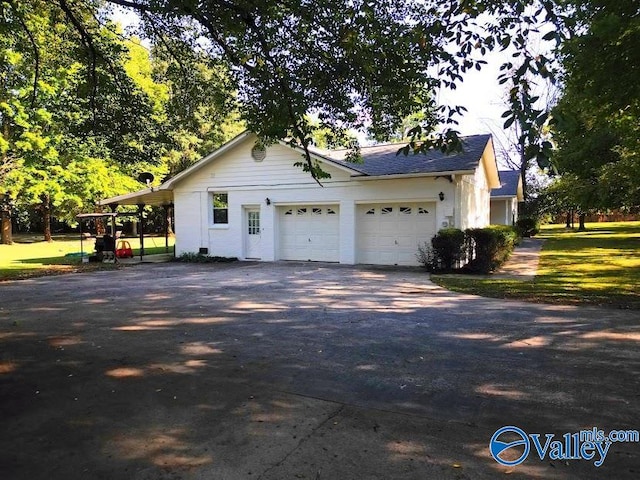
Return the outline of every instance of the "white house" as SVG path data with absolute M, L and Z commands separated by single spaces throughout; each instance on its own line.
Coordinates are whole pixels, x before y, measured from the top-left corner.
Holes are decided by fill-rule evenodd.
M 501 183 L 500 188 L 494 188 L 491 192 L 490 210 L 491 214 L 490 218 L 491 224 L 500 225 L 514 225 L 518 218 L 518 203 L 523 201 L 523 189 L 521 176 L 519 171 L 508 170 L 498 171 Z
M 311 155 L 331 177 L 322 181 L 322 186 L 293 164 L 302 160 L 302 150 L 283 141 L 262 150 L 255 148 L 257 137 L 246 131 L 158 187 L 104 200 L 100 204 L 159 204 L 174 202 L 175 213 L 176 253 L 200 252 L 212 255 L 267 261 L 288 260 L 336 262 L 347 264 L 415 265 L 418 245 L 429 240 L 442 227 L 485 227 L 490 221 L 490 190 L 501 186 L 490 134 L 463 137 L 464 152 L 448 155 L 435 151 L 422 155 L 397 155 L 399 144 L 362 147 L 362 163 L 345 162 L 346 150 L 328 151 L 312 150 Z

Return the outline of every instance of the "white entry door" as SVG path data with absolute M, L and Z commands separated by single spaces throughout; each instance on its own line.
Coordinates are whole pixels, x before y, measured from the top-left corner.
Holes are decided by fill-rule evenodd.
M 248 209 L 246 212 L 246 249 L 245 258 L 256 259 L 261 258 L 261 232 L 260 209 Z
M 357 210 L 357 262 L 367 264 L 406 265 L 419 265 L 416 256 L 419 245 L 425 242 L 429 242 L 436 232 L 435 223 L 436 203 L 421 203 L 408 202 L 404 203 L 393 203 L 358 205 Z

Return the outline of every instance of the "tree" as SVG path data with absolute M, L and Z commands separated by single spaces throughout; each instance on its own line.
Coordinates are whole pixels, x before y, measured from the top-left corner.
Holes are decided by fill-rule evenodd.
M 538 120 L 528 82 L 521 80 L 529 73 L 548 74 L 548 62 L 543 55 L 532 56 L 527 50 L 527 36 L 541 17 L 550 22 L 557 22 L 557 4 L 544 0 L 466 1 L 381 0 L 377 1 L 313 0 L 298 4 L 279 1 L 209 0 L 196 3 L 190 0 L 53 0 L 50 5 L 57 6 L 78 32 L 78 43 L 84 47 L 91 72 L 96 72 L 97 60 L 110 58 L 100 43 L 93 40 L 109 5 L 125 6 L 140 15 L 142 25 L 139 34 L 150 41 L 154 48 L 175 60 L 183 75 L 190 71 L 182 67 L 182 59 L 194 52 L 211 63 L 223 66 L 228 86 L 237 93 L 242 120 L 266 142 L 286 137 L 306 150 L 304 166 L 316 179 L 324 173 L 313 166 L 307 149 L 316 128 L 344 129 L 367 127 L 376 138 L 386 138 L 397 132 L 403 120 L 433 101 L 435 88 L 454 88 L 468 69 L 481 68 L 485 51 L 514 45 L 521 61 L 515 70 L 511 114 L 527 125 Z M 441 147 L 456 146 L 455 117 L 464 111 L 463 107 L 441 105 L 414 130 L 411 148 L 419 152 L 436 145 Z M 532 144 L 527 154 L 538 156 L 543 154 L 544 146 Z M 442 123 L 447 127 L 441 136 L 430 139 L 429 134 Z M 318 127 L 308 123 L 308 113 L 319 119 Z
M 75 42 L 76 29 L 60 21 L 60 12 L 43 2 L 18 3 L 3 3 L 0 29 L 11 33 L 3 37 L 0 52 L 3 60 L 0 72 L 0 108 L 3 134 L 0 148 L 3 158 L 3 187 L 23 205 L 36 205 L 43 218 L 45 240 L 51 241 L 50 220 L 53 213 L 71 220 L 82 210 L 106 194 L 122 193 L 122 188 L 131 188 L 135 182 L 128 181 L 111 158 L 141 161 L 158 162 L 153 148 L 158 136 L 148 100 L 135 86 L 124 70 L 123 63 L 126 51 L 117 37 L 108 28 L 98 31 L 92 41 L 101 45 L 102 51 L 109 52 L 109 59 L 96 63 L 91 78 L 100 84 L 100 89 L 95 88 L 86 74 L 88 67 L 82 61 L 82 51 Z M 113 189 L 115 180 L 119 189 Z
M 576 3 L 575 24 L 560 50 L 563 68 L 563 94 L 554 112 L 553 134 L 558 148 L 553 161 L 559 172 L 573 181 L 584 194 L 575 197 L 576 205 L 583 212 L 593 209 L 612 208 L 637 208 L 640 204 L 640 96 L 640 86 L 637 80 L 640 70 L 640 53 L 637 48 L 640 41 L 640 14 L 635 3 L 626 1 L 590 0 Z

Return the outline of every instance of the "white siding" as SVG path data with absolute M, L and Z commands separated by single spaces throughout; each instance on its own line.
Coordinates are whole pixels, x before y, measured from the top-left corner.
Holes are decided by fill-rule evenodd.
M 458 227 L 462 229 L 484 227 L 490 224 L 490 190 L 483 162 L 481 162 L 473 175 L 463 175 L 459 180 L 457 191 L 460 215 Z
M 204 241 L 201 237 L 201 226 L 203 222 L 201 218 L 201 193 L 184 191 L 179 195 L 174 196 L 175 227 L 176 239 L 176 254 L 180 255 L 187 252 L 198 252 L 201 247 L 208 247 L 208 241 Z

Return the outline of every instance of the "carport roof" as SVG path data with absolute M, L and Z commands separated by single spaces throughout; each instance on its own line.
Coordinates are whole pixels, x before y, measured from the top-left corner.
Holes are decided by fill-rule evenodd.
M 97 204 L 102 205 L 109 205 L 113 204 L 124 205 L 138 205 L 140 204 L 158 206 L 170 204 L 173 202 L 173 191 L 170 189 L 163 188 L 164 184 L 157 187 L 153 187 L 134 192 L 100 200 Z

